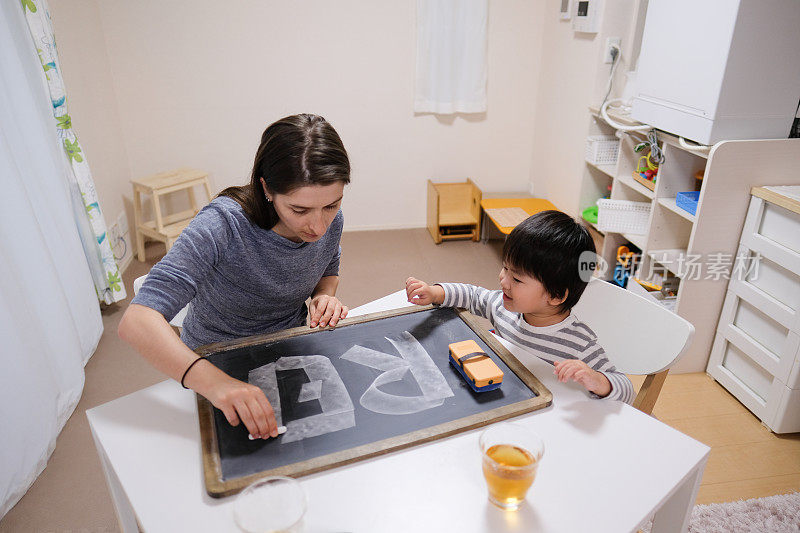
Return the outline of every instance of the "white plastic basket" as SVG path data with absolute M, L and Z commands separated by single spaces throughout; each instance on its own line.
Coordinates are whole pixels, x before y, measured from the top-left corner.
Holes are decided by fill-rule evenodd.
M 600 231 L 609 232 L 639 234 L 645 234 L 647 230 L 651 206 L 650 202 L 637 202 L 622 200 L 601 199 L 597 201 L 598 207 L 598 215 L 597 226 Z
M 612 135 L 596 135 L 594 136 L 588 136 L 586 140 L 585 159 L 589 162 L 596 165 L 613 165 L 617 163 L 619 148 L 619 139 Z

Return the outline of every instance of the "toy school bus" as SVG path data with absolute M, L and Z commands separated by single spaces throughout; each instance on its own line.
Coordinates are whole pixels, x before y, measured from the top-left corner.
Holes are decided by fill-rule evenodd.
M 449 344 L 449 359 L 451 363 L 475 392 L 483 392 L 497 389 L 501 386 L 503 378 L 503 372 L 497 365 L 480 347 L 475 340 L 468 340 Z

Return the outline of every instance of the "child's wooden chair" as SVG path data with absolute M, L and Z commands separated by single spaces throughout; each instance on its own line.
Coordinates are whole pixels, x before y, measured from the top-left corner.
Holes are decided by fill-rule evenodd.
M 599 343 L 605 350 L 609 359 L 621 373 L 647 376 L 632 405 L 645 413 L 651 414 L 670 367 L 684 354 L 691 342 L 695 329 L 691 323 L 660 305 L 610 283 L 597 279 L 592 279 L 574 310 L 575 315 L 584 322 L 597 334 Z
M 460 239 L 469 238 L 476 242 L 480 240 L 481 190 L 468 178 L 465 182 L 455 183 L 434 183 L 428 179 L 427 222 L 427 226 L 435 243 L 439 244 L 444 240 Z

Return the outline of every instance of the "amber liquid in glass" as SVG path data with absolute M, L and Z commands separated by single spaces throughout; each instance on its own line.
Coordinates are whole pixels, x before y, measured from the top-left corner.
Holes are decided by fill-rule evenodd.
M 484 454 L 483 461 L 483 471 L 488 487 L 490 499 L 493 503 L 505 509 L 516 509 L 533 483 L 536 471 L 536 460 L 533 455 L 523 448 L 506 444 L 499 444 L 490 447 Z

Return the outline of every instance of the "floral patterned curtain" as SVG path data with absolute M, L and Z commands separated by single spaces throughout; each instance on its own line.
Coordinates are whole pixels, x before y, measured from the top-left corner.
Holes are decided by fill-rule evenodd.
M 92 275 L 98 299 L 107 304 L 126 299 L 126 292 L 107 235 L 107 229 L 98 199 L 90 169 L 72 126 L 71 118 L 68 113 L 64 84 L 62 79 L 54 34 L 46 0 L 21 0 L 28 27 L 45 74 L 53 111 L 54 123 L 59 139 L 62 144 L 72 172 L 79 189 L 89 226 L 93 235 L 89 243 L 83 242 Z M 76 221 L 79 228 L 87 226 L 84 221 Z

